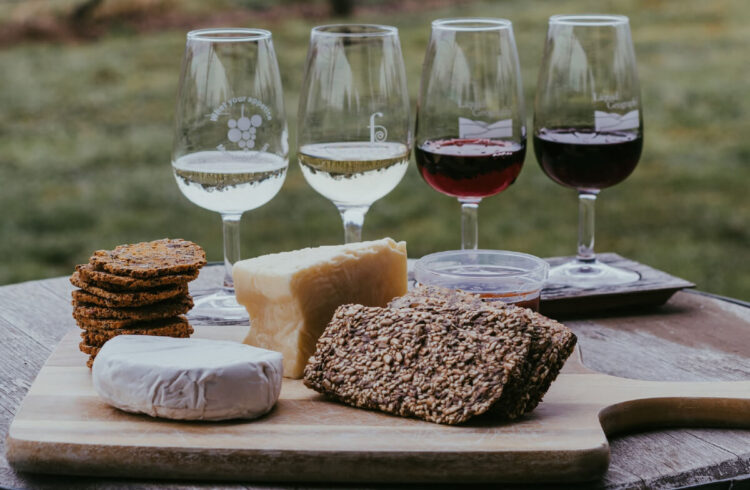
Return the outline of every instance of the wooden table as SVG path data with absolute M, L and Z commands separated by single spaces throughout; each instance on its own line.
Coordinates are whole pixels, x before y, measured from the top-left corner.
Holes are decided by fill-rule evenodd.
M 655 309 L 564 321 L 578 336 L 585 364 L 594 370 L 619 376 L 652 380 L 697 381 L 750 379 L 750 304 L 689 291 L 677 293 L 666 305 Z M 35 377 L 56 344 L 65 333 L 76 327 L 71 315 L 70 294 L 72 287 L 65 277 L 0 287 L 0 487 L 21 488 L 42 488 L 63 485 L 70 487 L 122 488 L 132 486 L 154 488 L 330 488 L 330 485 L 282 485 L 258 484 L 234 485 L 186 482 L 160 482 L 137 480 L 114 480 L 21 474 L 10 468 L 5 458 L 5 437 L 14 414 Z M 604 479 L 588 486 L 592 488 L 670 488 L 716 482 L 711 488 L 729 488 L 741 481 L 750 485 L 750 431 L 709 429 L 671 429 L 616 436 L 610 440 L 612 457 L 609 470 Z M 220 267 L 207 267 L 191 288 L 195 292 L 219 282 L 222 272 Z

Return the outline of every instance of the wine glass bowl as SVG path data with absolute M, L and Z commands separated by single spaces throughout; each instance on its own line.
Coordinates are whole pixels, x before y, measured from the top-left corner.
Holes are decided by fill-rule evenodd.
M 422 179 L 435 190 L 458 199 L 462 207 L 462 249 L 476 249 L 478 245 L 477 207 L 481 199 L 502 192 L 515 181 L 521 170 L 526 152 L 526 127 L 520 69 L 511 21 L 503 19 L 440 19 L 432 23 L 431 35 L 424 62 L 417 111 L 415 156 Z
M 358 24 L 339 24 L 315 27 L 312 31 L 299 104 L 298 123 L 298 161 L 304 177 L 313 189 L 333 202 L 343 217 L 346 243 L 360 240 L 364 216 L 371 205 L 392 191 L 401 180 L 407 170 L 412 141 L 406 77 L 397 29 L 390 26 Z
M 633 172 L 639 160 L 643 144 L 643 127 L 639 84 L 628 18 L 614 15 L 558 15 L 550 17 L 549 26 L 535 100 L 533 144 L 537 159 L 544 173 L 558 184 L 578 190 L 579 196 L 579 232 L 577 257 L 574 261 L 552 268 L 550 275 L 550 283 L 590 288 L 635 282 L 641 277 L 635 272 L 612 267 L 597 261 L 594 251 L 594 204 L 599 191 L 622 182 Z
M 189 316 L 190 320 L 226 324 L 248 322 L 247 311 L 235 301 L 231 267 L 239 258 L 239 223 L 243 213 L 266 204 L 278 193 L 285 179 L 288 165 L 288 144 L 281 83 L 270 32 L 262 29 L 219 28 L 192 31 L 188 33 L 179 86 L 172 157 L 172 168 L 178 187 L 185 197 L 198 206 L 221 214 L 224 232 L 224 256 L 225 270 L 223 287 L 197 298 Z

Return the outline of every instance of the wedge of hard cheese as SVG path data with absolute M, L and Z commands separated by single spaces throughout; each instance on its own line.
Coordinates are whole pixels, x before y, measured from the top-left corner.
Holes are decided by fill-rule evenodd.
M 317 341 L 339 305 L 353 303 L 369 306 L 385 306 L 390 300 L 407 292 L 407 261 L 406 244 L 387 238 L 379 240 L 336 246 L 324 246 L 262 256 L 238 262 L 232 267 L 237 301 L 246 307 L 250 317 L 250 331 L 244 342 L 251 345 L 281 352 L 283 356 L 283 373 L 285 377 L 300 378 L 309 357 L 314 353 Z

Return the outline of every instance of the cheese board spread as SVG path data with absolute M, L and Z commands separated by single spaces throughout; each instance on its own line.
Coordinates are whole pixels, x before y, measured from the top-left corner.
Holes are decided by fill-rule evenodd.
M 91 374 L 84 364 L 86 357 L 77 350 L 77 333 L 71 332 L 64 337 L 35 380 L 9 429 L 7 459 L 19 471 L 147 478 L 264 481 L 379 482 L 571 482 L 597 479 L 605 473 L 610 456 L 606 433 L 645 427 L 705 425 L 750 428 L 750 382 L 662 382 L 625 379 L 593 372 L 582 366 L 578 353 L 572 355 L 536 410 L 513 422 L 479 417 L 456 427 L 349 407 L 331 400 L 305 387 L 301 380 L 284 379 L 279 400 L 270 413 L 253 421 L 217 422 L 172 421 L 118 411 L 101 400 L 92 386 Z M 245 326 L 197 326 L 193 337 L 240 342 L 248 332 Z
M 572 353 L 577 338 L 567 327 L 527 308 L 482 300 L 478 295 L 429 286 L 406 291 L 406 244 L 386 240 L 273 254 L 235 264 L 238 298 L 253 320 L 248 335 L 247 326 L 197 325 L 192 339 L 144 335 L 122 323 L 121 316 L 96 318 L 110 331 L 105 335 L 86 328 L 79 346 L 75 331 L 66 335 L 37 378 L 9 430 L 7 458 L 18 470 L 116 476 L 140 475 L 161 478 L 243 479 L 276 481 L 551 482 L 591 480 L 607 469 L 608 447 L 605 432 L 652 424 L 750 425 L 750 382 L 716 383 L 660 383 L 618 378 L 588 371 Z M 118 255 L 116 268 L 105 272 L 122 274 L 126 267 Z M 84 329 L 82 314 L 77 305 L 74 315 Z M 174 275 L 177 269 L 166 267 L 163 274 Z M 138 258 L 145 244 L 136 244 Z M 292 361 L 282 365 L 282 354 Z M 189 464 L 197 456 L 202 464 Z

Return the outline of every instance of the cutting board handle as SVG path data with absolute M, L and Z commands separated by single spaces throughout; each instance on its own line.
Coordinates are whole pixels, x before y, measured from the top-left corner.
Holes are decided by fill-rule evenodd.
M 613 384 L 618 385 L 623 397 L 627 399 L 609 406 L 600 411 L 599 416 L 603 429 L 608 436 L 620 433 L 654 428 L 675 427 L 720 427 L 750 429 L 750 381 L 724 382 L 657 382 L 617 378 L 613 378 Z
M 706 427 L 750 429 L 750 399 L 712 398 L 662 397 L 633 400 L 612 405 L 602 410 L 599 415 L 601 425 L 608 437 L 622 433 L 669 427 Z
M 596 388 L 591 384 L 587 390 L 594 389 L 605 404 L 599 413 L 599 420 L 607 436 L 640 430 L 670 427 L 718 427 L 750 429 L 750 381 L 716 382 L 684 382 L 652 381 L 624 378 L 597 373 L 584 365 L 580 349 L 578 345 L 565 364 L 563 372 L 570 375 L 581 374 L 591 375 L 590 381 L 596 380 Z

